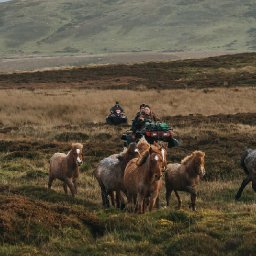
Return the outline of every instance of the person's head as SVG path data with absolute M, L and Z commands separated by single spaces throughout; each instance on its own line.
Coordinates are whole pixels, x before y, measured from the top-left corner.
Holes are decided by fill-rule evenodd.
M 142 113 L 146 112 L 144 111 L 145 109 L 146 103 L 145 105 L 144 103 L 140 105 L 140 112 Z
M 144 111 L 146 115 L 150 115 L 151 111 L 150 107 L 148 106 L 150 105 L 145 105 L 144 110 Z
M 116 101 L 116 105 L 119 105 L 119 103 L 120 102 Z

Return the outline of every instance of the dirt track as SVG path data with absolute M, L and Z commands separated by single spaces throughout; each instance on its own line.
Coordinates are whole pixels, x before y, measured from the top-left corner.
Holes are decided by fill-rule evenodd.
M 63 67 L 73 67 L 89 65 L 116 64 L 132 64 L 146 62 L 151 62 L 168 61 L 190 59 L 199 59 L 209 57 L 218 56 L 226 54 L 233 54 L 236 52 L 228 51 L 217 52 L 211 51 L 213 52 L 177 52 L 173 53 L 167 52 L 163 53 L 159 52 L 149 52 L 127 53 L 123 53 L 101 54 L 97 55 L 59 56 L 28 56 L 22 57 L 4 58 L 0 59 L 0 73 L 12 72 L 19 71 L 19 72 L 26 71 L 40 70 L 51 69 L 63 69 Z

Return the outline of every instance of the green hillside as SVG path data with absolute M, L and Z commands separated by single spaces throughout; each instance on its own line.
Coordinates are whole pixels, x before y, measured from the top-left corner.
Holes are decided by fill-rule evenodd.
M 185 51 L 221 51 L 225 50 L 242 51 L 254 51 L 256 47 L 256 30 L 255 26 L 256 8 L 254 0 L 225 0 L 221 1 L 203 0 L 147 0 L 143 1 L 133 0 L 75 0 L 71 1 L 63 0 L 16 0 L 0 4 L 0 56 L 6 56 L 24 54 L 44 54 L 48 55 L 65 54 L 94 54 L 101 53 L 158 51 L 162 52 Z

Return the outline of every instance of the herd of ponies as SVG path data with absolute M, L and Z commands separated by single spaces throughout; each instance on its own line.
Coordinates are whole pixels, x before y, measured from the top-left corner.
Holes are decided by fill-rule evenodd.
M 163 175 L 165 180 L 166 198 L 166 204 L 169 206 L 172 190 L 175 194 L 178 202 L 177 208 L 181 208 L 181 200 L 177 191 L 184 191 L 189 193 L 191 197 L 190 209 L 196 211 L 196 196 L 197 198 L 196 186 L 205 174 L 205 153 L 201 151 L 197 150 L 193 152 L 178 163 L 167 163 L 167 147 L 156 142 L 151 145 L 143 138 L 137 143 L 133 142 L 119 154 L 114 154 L 101 160 L 93 173 L 100 187 L 103 207 L 107 208 L 110 207 L 110 200 L 112 206 L 132 212 L 143 213 L 148 209 L 150 211 L 154 208 L 160 208 L 159 194 L 163 186 Z M 68 154 L 60 153 L 55 153 L 50 160 L 48 188 L 50 190 L 54 179 L 60 179 L 63 183 L 64 192 L 67 194 L 69 189 L 73 197 L 77 194 L 77 180 L 79 176 L 79 167 L 83 162 L 83 145 L 80 143 L 73 143 Z M 256 191 L 256 150 L 249 149 L 241 156 L 241 165 L 247 175 L 237 193 L 235 198 L 239 199 L 245 186 L 251 181 L 254 191 Z

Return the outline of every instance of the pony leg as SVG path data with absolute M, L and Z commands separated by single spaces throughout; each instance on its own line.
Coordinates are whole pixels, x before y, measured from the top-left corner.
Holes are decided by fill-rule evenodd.
M 127 202 L 125 199 L 126 195 L 123 191 L 119 191 L 120 199 L 120 208 L 122 211 L 125 207 Z
M 168 207 L 170 205 L 170 201 L 172 190 L 173 189 L 168 189 L 167 187 L 166 192 L 166 202 Z
M 110 200 L 111 200 L 111 204 L 114 208 L 115 206 L 115 200 L 114 191 L 110 191 L 112 192 L 109 192 Z
M 142 207 L 142 211 L 144 214 L 147 209 L 149 205 L 149 198 L 144 198 Z
M 149 207 L 149 211 L 153 211 L 152 210 L 155 205 L 157 197 L 153 196 L 151 198 L 150 196 Z
M 182 202 L 178 193 L 176 190 L 174 190 L 176 197 L 178 201 L 178 204 L 177 209 L 179 210 L 181 208 L 181 204 Z
M 155 204 L 157 209 L 160 209 L 160 198 L 158 194 L 158 197 L 156 199 L 156 203 Z
M 132 211 L 133 205 L 132 207 L 133 203 L 133 196 L 131 194 L 127 193 L 127 203 L 126 207 L 128 211 L 128 212 L 132 212 Z
M 109 208 L 110 204 L 109 203 L 108 195 L 104 186 L 100 186 L 101 190 L 102 202 L 104 208 Z
M 139 215 L 140 214 L 144 213 L 143 208 L 144 208 L 143 205 L 144 197 L 143 199 L 142 195 L 138 194 L 137 200 L 136 207 L 138 210 Z
M 191 196 L 191 206 L 193 211 L 197 210 L 196 209 L 195 205 L 196 201 L 196 193 L 192 193 Z
M 190 209 L 191 207 L 194 212 L 196 209 L 195 205 L 196 201 L 196 197 L 197 195 L 195 189 L 192 187 L 186 187 L 185 191 L 189 192 L 191 195 L 191 202 Z
M 63 188 L 66 195 L 68 194 L 67 185 L 64 181 L 63 186 Z
M 137 195 L 134 195 L 132 199 L 133 200 L 134 212 L 137 212 L 138 210 L 137 199 Z
M 120 191 L 116 191 L 116 207 L 118 208 L 122 207 L 120 206 L 121 200 L 121 196 Z
M 243 180 L 239 189 L 235 197 L 236 201 L 237 200 L 241 197 L 241 195 L 244 189 L 251 180 L 251 179 L 249 176 L 247 177 Z
M 107 192 L 106 193 L 105 189 L 102 190 L 103 205 L 105 208 L 109 208 L 110 206 L 110 204 Z
M 77 179 L 74 179 L 73 177 L 73 182 L 75 190 L 76 195 L 78 193 L 77 186 Z
M 73 183 L 71 179 L 67 178 L 66 177 L 65 182 L 69 188 L 73 197 L 75 196 L 75 188 Z
M 48 185 L 48 190 L 50 190 L 54 179 L 52 176 L 49 176 Z

